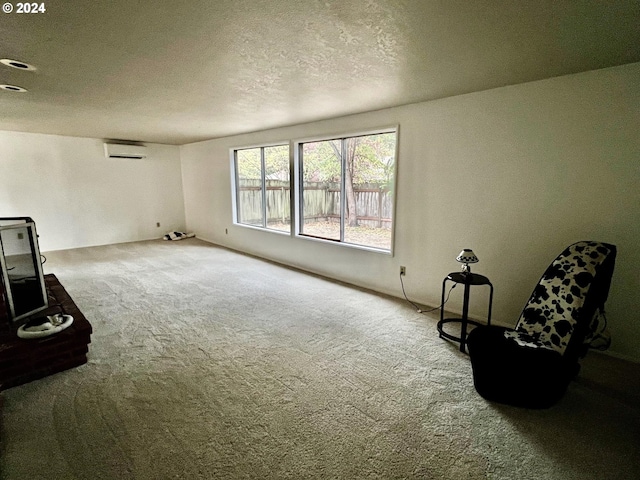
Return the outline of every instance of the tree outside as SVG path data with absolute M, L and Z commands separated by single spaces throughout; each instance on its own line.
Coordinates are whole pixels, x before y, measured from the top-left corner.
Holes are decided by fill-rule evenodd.
M 321 237 L 340 240 L 341 188 L 342 175 L 344 176 L 345 218 L 344 242 L 363 244 L 362 234 L 365 230 L 374 230 L 368 233 L 372 240 L 364 244 L 369 246 L 390 249 L 391 245 L 392 206 L 396 133 L 382 133 L 378 134 L 315 142 L 304 143 L 302 150 L 303 192 L 303 233 L 314 235 L 324 213 L 324 222 L 333 223 L 333 227 L 324 225 Z M 322 205 L 318 205 L 318 195 L 313 192 L 320 189 L 326 191 L 328 199 Z M 381 247 L 379 238 L 382 233 L 384 239 Z

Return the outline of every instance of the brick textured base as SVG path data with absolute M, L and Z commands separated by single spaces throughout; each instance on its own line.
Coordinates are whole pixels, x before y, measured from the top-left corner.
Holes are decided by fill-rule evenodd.
M 6 389 L 19 385 L 71 368 L 87 363 L 88 345 L 91 341 L 92 327 L 55 276 L 50 274 L 44 276 L 49 298 L 50 309 L 42 313 L 43 316 L 61 312 L 70 315 L 74 318 L 73 324 L 63 331 L 48 337 L 36 339 L 21 339 L 12 331 L 0 331 L 0 390 Z

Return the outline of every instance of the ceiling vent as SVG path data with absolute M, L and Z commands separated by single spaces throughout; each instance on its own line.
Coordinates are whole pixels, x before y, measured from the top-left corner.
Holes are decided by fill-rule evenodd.
M 116 144 L 114 143 L 104 143 L 105 156 L 109 158 L 141 159 L 147 157 L 146 147 L 141 145 Z

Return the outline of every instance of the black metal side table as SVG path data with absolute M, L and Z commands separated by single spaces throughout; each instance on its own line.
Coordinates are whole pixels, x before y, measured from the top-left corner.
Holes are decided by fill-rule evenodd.
M 493 286 L 487 277 L 477 274 L 461 272 L 454 272 L 449 274 L 443 279 L 442 298 L 440 309 L 440 320 L 437 325 L 440 338 L 445 338 L 453 341 L 460 342 L 460 352 L 466 352 L 466 346 L 467 328 L 468 324 L 478 326 L 482 323 L 468 319 L 469 300 L 470 288 L 473 285 L 488 285 L 490 288 L 490 293 L 487 320 L 487 325 L 491 325 L 491 316 L 493 293 Z M 444 318 L 444 309 L 446 285 L 448 281 L 458 284 L 464 284 L 463 308 L 461 318 Z M 444 331 L 443 326 L 448 323 L 461 323 L 461 330 L 460 337 L 457 337 Z

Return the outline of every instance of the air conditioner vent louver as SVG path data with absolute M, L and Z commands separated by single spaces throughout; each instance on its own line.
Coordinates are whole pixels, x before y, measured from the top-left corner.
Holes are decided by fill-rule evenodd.
M 105 156 L 108 158 L 139 159 L 145 158 L 147 156 L 146 147 L 141 145 L 116 144 L 114 143 L 104 143 Z

